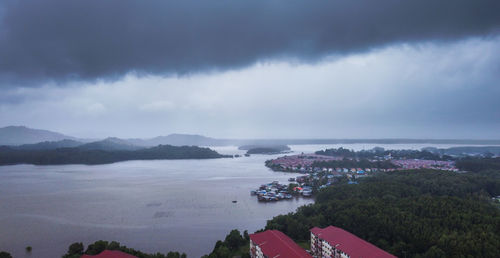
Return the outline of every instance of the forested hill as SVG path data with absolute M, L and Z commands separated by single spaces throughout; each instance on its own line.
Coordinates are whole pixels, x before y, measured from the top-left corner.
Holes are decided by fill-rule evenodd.
M 194 146 L 182 146 L 160 145 L 159 146 L 150 148 L 131 151 L 121 150 L 105 150 L 74 148 L 62 148 L 50 150 L 22 150 L 4 146 L 0 146 L 0 165 L 26 164 L 45 165 L 70 164 L 104 164 L 130 160 L 144 160 L 167 159 L 206 159 L 227 157 L 207 148 L 202 148 Z
M 344 229 L 399 257 L 500 257 L 500 204 L 492 201 L 491 197 L 500 195 L 500 171 L 483 171 L 479 173 L 467 173 L 461 174 L 450 172 L 414 170 L 412 171 L 387 173 L 362 180 L 357 185 L 339 184 L 325 189 L 317 195 L 316 204 L 300 207 L 296 213 L 278 216 L 267 222 L 266 229 L 278 229 L 297 241 L 309 241 L 309 229 L 315 226 L 322 227 L 333 225 Z

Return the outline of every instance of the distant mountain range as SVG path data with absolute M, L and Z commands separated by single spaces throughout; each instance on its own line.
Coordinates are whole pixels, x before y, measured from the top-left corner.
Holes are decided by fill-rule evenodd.
M 360 143 L 383 144 L 435 144 L 500 145 L 500 140 L 493 140 L 427 139 L 219 139 L 207 137 L 199 135 L 179 134 L 171 134 L 167 136 L 160 136 L 148 139 L 121 139 L 112 137 L 97 141 L 82 139 L 46 130 L 33 129 L 22 126 L 9 126 L 0 129 L 0 146 L 18 146 L 15 148 L 22 149 L 41 150 L 46 149 L 69 148 L 77 147 L 88 150 L 137 150 L 143 148 L 161 145 L 186 146 L 226 146 L 233 145 L 237 146 L 248 145 L 287 145 L 310 144 L 347 144 Z
M 111 151 L 122 150 L 133 151 L 146 148 L 142 146 L 138 146 L 131 143 L 126 140 L 124 140 L 117 138 L 111 137 L 100 141 L 97 141 L 79 145 L 79 146 L 76 147 L 83 150 L 98 150 Z
M 65 140 L 76 140 L 76 138 L 59 133 L 46 130 L 34 129 L 28 128 L 24 126 L 9 126 L 7 127 L 0 128 L 0 145 L 13 145 L 34 144 L 44 142 L 51 142 Z
M 176 146 L 217 146 L 230 145 L 224 140 L 216 139 L 199 135 L 181 134 L 171 134 L 167 136 L 160 136 L 150 139 L 127 139 L 126 141 L 132 144 L 139 146 L 156 146 L 161 144 L 166 146 L 166 144 Z
M 25 144 L 18 146 L 13 147 L 20 150 L 45 150 L 63 148 L 71 148 L 83 145 L 84 143 L 78 141 L 67 139 L 63 139 L 65 140 L 55 141 L 46 141 L 33 144 Z

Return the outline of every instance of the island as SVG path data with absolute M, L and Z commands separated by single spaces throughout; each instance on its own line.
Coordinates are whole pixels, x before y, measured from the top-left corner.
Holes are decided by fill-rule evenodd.
M 285 145 L 244 145 L 237 148 L 240 150 L 247 150 L 247 154 L 280 154 L 287 153 L 291 151 L 290 147 Z
M 73 148 L 62 148 L 43 150 L 30 150 L 18 149 L 7 146 L 0 146 L 0 165 L 30 164 L 39 165 L 79 164 L 85 164 L 89 165 L 100 164 L 106 164 L 123 161 L 132 160 L 152 160 L 175 159 L 207 159 L 233 157 L 229 155 L 222 155 L 212 149 L 193 146 L 181 146 L 159 145 L 155 147 L 133 150 L 114 150 L 92 149 L 81 148 L 77 147 Z

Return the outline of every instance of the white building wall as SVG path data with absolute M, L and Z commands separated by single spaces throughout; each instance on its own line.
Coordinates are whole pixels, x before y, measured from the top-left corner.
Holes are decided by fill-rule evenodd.
M 256 245 L 255 245 L 253 241 L 250 241 L 250 254 L 251 258 L 265 258 L 263 253 L 260 247 Z M 255 249 L 255 253 L 251 251 L 254 249 Z

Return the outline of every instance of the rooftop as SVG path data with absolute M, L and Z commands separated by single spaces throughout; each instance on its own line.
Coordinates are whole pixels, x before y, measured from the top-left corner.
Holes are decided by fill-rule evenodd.
M 370 257 L 375 258 L 390 258 L 397 257 L 393 255 L 358 237 L 351 233 L 340 228 L 332 226 L 329 226 L 323 229 L 315 227 L 310 230 L 313 234 L 326 241 L 332 246 L 354 258 Z
M 250 235 L 250 238 L 253 243 L 260 247 L 263 253 L 267 256 L 271 258 L 278 257 L 288 257 L 292 258 L 297 257 L 312 257 L 305 250 L 298 245 L 291 239 L 283 233 L 277 230 L 266 230 L 266 231 Z
M 104 251 L 97 255 L 84 255 L 80 257 L 82 258 L 137 258 L 137 257 L 120 251 L 112 250 L 104 250 Z

